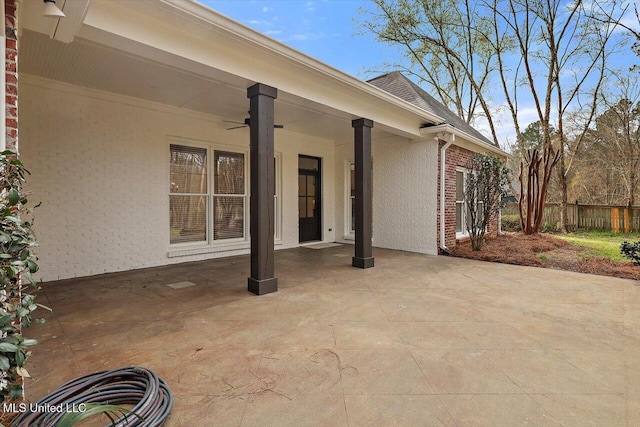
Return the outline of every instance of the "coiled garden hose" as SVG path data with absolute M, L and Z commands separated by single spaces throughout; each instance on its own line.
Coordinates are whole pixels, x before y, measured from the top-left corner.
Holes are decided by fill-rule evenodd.
M 158 427 L 163 426 L 170 413 L 173 402 L 173 396 L 166 382 L 151 370 L 143 367 L 131 366 L 108 371 L 97 372 L 74 379 L 64 384 L 36 403 L 29 405 L 26 412 L 19 415 L 12 423 L 11 427 L 54 427 L 66 414 L 65 410 L 72 411 L 82 410 L 88 404 L 105 404 L 114 405 L 131 404 L 136 405 L 115 421 L 112 425 L 132 427 Z

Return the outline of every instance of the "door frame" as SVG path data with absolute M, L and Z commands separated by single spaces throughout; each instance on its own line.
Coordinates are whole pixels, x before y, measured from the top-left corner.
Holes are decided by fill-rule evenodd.
M 322 241 L 323 236 L 322 229 L 323 216 L 322 211 L 323 207 L 322 198 L 322 158 L 303 154 L 298 154 L 298 163 L 302 157 L 303 158 L 312 159 L 318 162 L 318 171 L 300 168 L 300 164 L 298 164 L 298 180 L 300 175 L 300 171 L 305 171 L 310 172 L 305 175 L 315 175 L 316 177 L 315 195 L 316 203 L 316 208 L 315 210 L 317 218 L 317 239 L 301 241 L 300 238 L 300 212 L 298 215 L 298 234 L 299 244 L 316 241 Z M 300 194 L 298 190 L 298 198 Z

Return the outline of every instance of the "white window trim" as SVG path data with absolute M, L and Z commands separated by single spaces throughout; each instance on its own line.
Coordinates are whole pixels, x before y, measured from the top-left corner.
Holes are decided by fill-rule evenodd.
M 456 231 L 456 238 L 463 238 L 469 236 L 466 225 L 466 218 L 467 204 L 464 199 L 464 195 L 466 192 L 466 188 L 467 174 L 470 172 L 466 168 L 456 167 L 456 183 L 455 181 L 456 189 L 456 194 L 455 198 L 456 210 L 455 208 L 456 216 L 456 225 L 457 223 L 457 207 L 459 203 L 457 195 L 457 173 L 460 172 L 463 174 L 463 183 L 462 181 L 463 189 L 463 196 L 461 214 L 461 227 L 462 231 Z
M 211 174 L 209 178 L 210 192 L 211 196 L 209 204 L 210 213 L 211 217 L 207 224 L 208 226 L 208 241 L 210 246 L 226 246 L 233 245 L 244 242 L 249 242 L 250 238 L 249 231 L 249 204 L 250 200 L 249 185 L 249 151 L 230 146 L 218 144 L 211 144 L 208 150 L 207 154 L 209 158 L 209 170 Z M 217 194 L 213 192 L 214 188 L 214 155 L 215 151 L 222 151 L 243 154 L 244 158 L 244 194 L 240 195 L 232 194 Z M 225 239 L 214 240 L 213 218 L 214 214 L 213 209 L 215 197 L 234 197 L 243 199 L 243 212 L 244 216 L 243 233 L 243 237 L 239 238 Z
M 274 214 L 275 218 L 274 231 L 274 241 L 281 244 L 283 239 L 282 226 L 283 215 L 282 214 L 283 210 L 282 199 L 283 201 L 282 186 L 282 152 L 274 152 L 275 162 L 275 198 L 274 203 L 275 209 Z
M 250 211 L 249 207 L 250 199 L 249 150 L 243 147 L 170 136 L 167 141 L 165 162 L 166 168 L 166 183 L 170 183 L 170 145 L 181 145 L 207 149 L 207 225 L 205 241 L 195 242 L 170 243 L 170 236 L 168 236 L 168 253 L 169 257 L 215 252 L 234 251 L 250 248 L 250 237 L 249 233 L 250 223 Z M 244 197 L 244 237 L 231 239 L 213 240 L 213 219 L 214 178 L 213 159 L 215 150 L 242 153 L 245 159 L 244 182 L 244 195 L 237 197 Z M 167 205 L 167 232 L 170 230 L 169 210 Z M 171 195 L 177 195 L 169 190 L 167 194 L 167 204 Z M 276 169 L 276 183 L 279 179 L 278 173 Z M 282 219 L 277 217 L 276 223 Z M 276 159 L 276 165 L 280 163 Z M 281 208 L 279 212 L 281 218 Z
M 466 214 L 468 208 L 465 200 L 463 200 L 461 212 L 462 216 L 461 221 L 462 231 L 460 232 L 456 231 L 456 238 L 464 238 L 469 237 L 469 235 L 466 224 L 467 217 Z M 466 195 L 466 191 L 467 175 L 472 172 L 468 169 L 461 167 L 456 167 L 456 172 L 463 172 L 463 196 Z M 456 210 L 455 211 L 457 216 L 457 207 L 458 203 L 457 194 L 457 182 L 456 184 L 456 197 L 455 195 Z M 474 174 L 478 174 L 475 171 Z M 456 178 L 457 180 L 457 173 Z
M 177 137 L 169 137 L 166 145 L 167 155 L 165 162 L 166 168 L 166 175 L 165 182 L 170 182 L 170 148 L 171 144 L 189 146 L 207 149 L 207 157 L 208 179 L 207 186 L 207 223 L 206 240 L 201 242 L 169 243 L 168 257 L 186 256 L 219 252 L 242 251 L 250 248 L 250 153 L 248 149 L 236 146 Z M 215 150 L 243 153 L 245 158 L 245 209 L 244 238 L 217 240 L 213 240 L 213 154 Z M 275 152 L 273 157 L 276 159 L 275 166 L 276 195 L 274 203 L 275 207 L 274 241 L 277 246 L 283 245 L 283 239 L 282 227 L 283 219 L 282 170 L 282 152 Z M 167 231 L 170 226 L 167 222 Z M 177 193 L 168 193 L 169 195 Z
M 200 141 L 182 139 L 174 138 L 170 138 L 166 146 L 166 158 L 165 162 L 166 170 L 166 174 L 165 185 L 171 182 L 171 145 L 180 145 L 205 149 L 207 157 L 207 192 L 205 195 L 207 201 L 206 206 L 206 218 L 207 227 L 204 241 L 193 242 L 171 243 L 170 228 L 170 219 L 169 200 L 172 195 L 180 195 L 183 193 L 173 193 L 169 190 L 167 193 L 167 218 L 168 222 L 166 228 L 169 233 L 168 240 L 170 248 L 174 248 L 178 250 L 182 250 L 194 248 L 204 248 L 209 246 L 210 238 L 210 228 L 209 223 L 212 222 L 211 209 L 211 182 L 210 173 L 211 169 L 210 150 L 210 145 Z
M 344 170 L 344 227 L 343 238 L 346 240 L 355 240 L 355 234 L 352 225 L 352 214 L 351 216 L 353 199 L 351 196 L 351 166 L 355 163 L 346 159 Z

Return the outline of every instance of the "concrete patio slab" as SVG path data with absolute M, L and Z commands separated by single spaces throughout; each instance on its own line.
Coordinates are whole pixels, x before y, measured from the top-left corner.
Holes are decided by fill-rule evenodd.
M 350 266 L 352 246 L 338 246 L 315 250 L 299 249 L 276 251 L 276 271 L 281 289 L 276 293 L 258 297 L 246 291 L 249 262 L 244 256 L 45 283 L 39 301 L 54 308 L 44 324 L 34 324 L 26 334 L 40 340 L 28 369 L 34 378 L 26 380 L 27 398 L 34 402 L 67 380 L 92 372 L 130 365 L 144 365 L 164 377 L 175 394 L 175 405 L 167 426 L 474 426 L 559 425 L 640 426 L 640 285 L 637 281 L 375 249 L 376 268 L 361 270 Z M 189 281 L 197 286 L 171 290 L 166 284 Z

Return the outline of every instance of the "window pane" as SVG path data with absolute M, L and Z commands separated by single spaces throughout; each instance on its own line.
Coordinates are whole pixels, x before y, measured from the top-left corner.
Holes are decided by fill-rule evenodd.
M 315 194 L 315 178 L 312 176 L 308 176 L 307 179 L 307 196 L 314 196 Z
M 215 150 L 214 155 L 215 183 L 215 194 L 245 194 L 244 183 L 245 170 L 244 167 L 244 154 L 240 153 L 220 151 Z
M 312 170 L 319 170 L 319 160 L 318 158 L 314 158 L 299 156 L 299 169 Z
M 306 191 L 306 176 L 304 175 L 299 175 L 298 178 L 298 182 L 299 188 L 298 192 L 299 196 L 305 196 L 306 194 L 305 189 Z
M 355 166 L 352 162 L 352 164 L 350 164 L 350 193 L 351 197 L 354 197 L 355 195 Z
M 278 177 L 277 158 L 274 157 L 274 175 L 276 178 L 276 184 L 274 190 L 274 194 L 277 195 L 278 193 Z
M 307 200 L 307 218 L 311 218 L 315 216 L 315 203 L 316 201 L 314 197 L 308 197 Z
M 456 201 L 463 201 L 464 199 L 464 176 L 463 172 L 457 171 L 456 174 Z
M 170 147 L 170 193 L 192 193 L 203 194 L 207 193 L 207 166 L 206 149 L 171 144 Z
M 215 196 L 214 199 L 214 239 L 217 240 L 240 238 L 244 237 L 244 197 Z
M 206 196 L 172 196 L 170 198 L 170 243 L 195 242 L 206 241 Z
M 355 209 L 354 198 L 352 198 L 350 199 L 351 209 L 351 230 L 354 231 L 355 231 Z
M 463 232 L 462 221 L 462 208 L 463 204 L 461 203 L 456 203 L 456 232 Z

